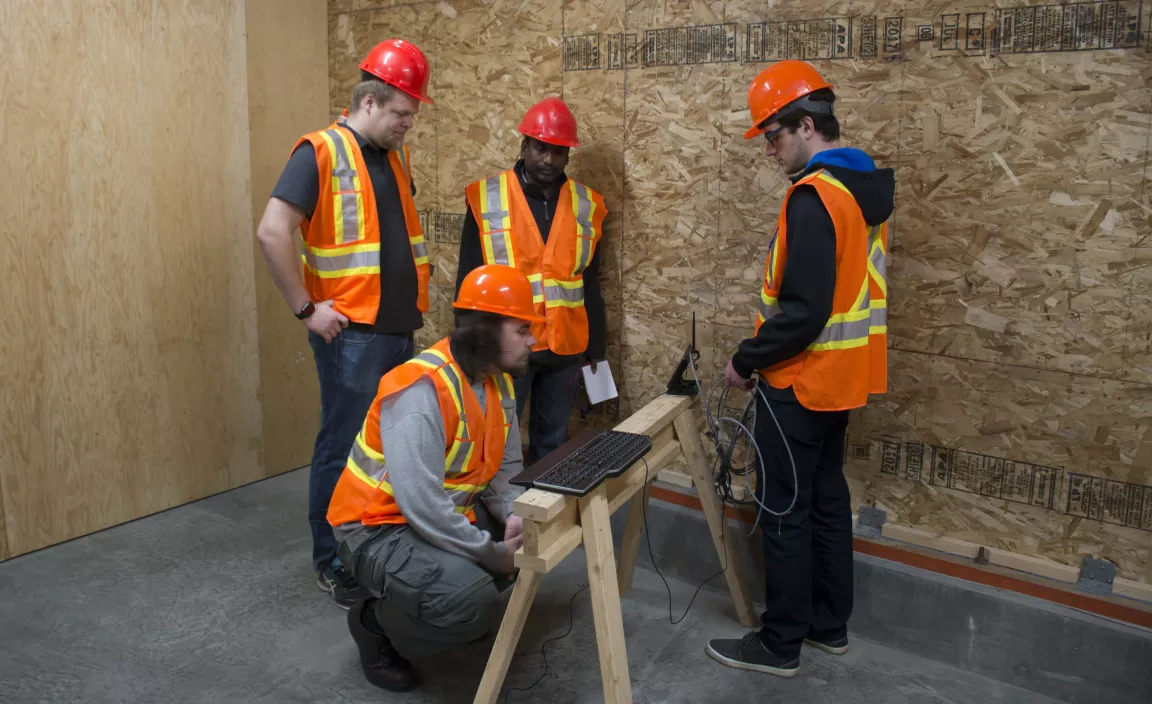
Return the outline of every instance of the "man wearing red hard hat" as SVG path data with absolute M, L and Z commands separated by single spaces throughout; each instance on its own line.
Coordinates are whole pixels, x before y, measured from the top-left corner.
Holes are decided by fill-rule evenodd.
M 523 491 L 509 481 L 524 468 L 511 374 L 524 373 L 534 341 L 531 330 L 538 318 L 528 277 L 509 266 L 485 265 L 471 271 L 462 284 L 454 306 L 459 313 L 458 324 L 451 335 L 385 375 L 361 426 L 331 500 L 327 517 L 339 537 L 341 559 L 371 594 L 348 611 L 348 627 L 359 649 L 362 667 L 369 681 L 385 689 L 402 692 L 419 684 L 411 660 L 429 659 L 452 647 L 477 640 L 499 624 L 503 603 L 500 592 L 510 584 L 515 552 L 523 544 L 522 521 L 512 514 L 513 502 Z
M 418 47 L 399 38 L 378 43 L 361 65 L 361 80 L 354 88 L 348 113 L 334 124 L 299 138 L 266 207 L 257 234 L 270 274 L 293 312 L 307 328 L 319 379 L 322 417 L 310 469 L 309 514 L 318 584 L 344 609 L 366 594 L 338 558 L 336 541 L 325 517 L 330 498 L 359 427 L 384 373 L 413 356 L 413 332 L 423 326 L 422 314 L 429 310 L 428 287 L 431 270 L 415 204 L 409 149 L 403 143 L 422 102 L 432 103 L 427 94 L 429 63 Z M 298 228 L 304 241 L 303 273 L 294 238 Z
M 524 272 L 532 284 L 536 311 L 542 320 L 534 325 L 533 333 L 537 340 L 527 373 L 516 379 L 519 417 L 530 395 L 529 460 L 538 460 L 567 441 L 572 403 L 569 386 L 583 359 L 595 365 L 605 357 L 605 310 L 599 282 L 599 246 L 606 209 L 601 195 L 564 175 L 571 147 L 579 147 L 576 120 L 563 100 L 551 96 L 529 108 L 518 129 L 523 136 L 518 162 L 507 171 L 476 182 L 466 187 L 467 212 L 460 243 L 457 289 L 470 271 L 481 264 L 505 264 Z
M 725 372 L 726 383 L 753 391 L 757 405 L 753 434 L 759 449 L 757 493 L 765 559 L 766 605 L 761 628 L 738 640 L 718 639 L 708 643 L 708 655 L 729 666 L 789 677 L 798 673 L 802 643 L 839 655 L 848 649 L 847 624 L 853 606 L 853 547 L 850 492 L 842 470 L 849 409 L 864 407 L 870 395 L 886 392 L 887 225 L 894 208 L 894 177 L 892 169 L 877 169 L 865 151 L 840 146 L 840 127 L 833 110 L 833 87 L 809 64 L 791 59 L 773 64 L 757 75 L 747 94 L 753 123 L 744 138 L 764 136 L 766 152 L 790 178 L 768 250 L 754 335 L 740 343 Z

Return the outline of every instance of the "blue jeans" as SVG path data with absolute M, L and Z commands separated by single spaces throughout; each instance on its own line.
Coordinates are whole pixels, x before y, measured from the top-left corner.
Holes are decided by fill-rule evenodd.
M 579 363 L 554 369 L 530 365 L 528 371 L 522 376 L 514 379 L 518 418 L 523 416 L 524 406 L 531 394 L 531 402 L 529 425 L 529 464 L 545 456 L 568 440 L 568 425 L 572 407 L 570 381 L 579 368 Z
M 313 350 L 321 391 L 321 426 L 315 442 L 309 481 L 309 520 L 313 541 L 314 568 L 319 572 L 339 562 L 337 556 L 337 542 L 327 518 L 329 503 L 335 487 L 344 468 L 351 448 L 376 395 L 380 379 L 390 370 L 414 356 L 414 343 L 411 335 L 391 335 L 345 329 L 330 344 L 314 333 L 309 333 L 309 342 Z

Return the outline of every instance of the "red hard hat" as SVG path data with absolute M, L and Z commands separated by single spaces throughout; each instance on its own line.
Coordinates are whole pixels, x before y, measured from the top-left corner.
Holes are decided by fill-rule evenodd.
M 433 104 L 432 99 L 427 96 L 427 89 L 430 73 L 429 63 L 421 50 L 413 44 L 402 39 L 388 39 L 376 45 L 360 65 L 360 69 L 393 86 L 425 103 Z
M 525 114 L 518 131 L 523 134 L 549 144 L 568 147 L 579 147 L 580 143 L 577 134 L 577 123 L 569 108 L 560 98 L 549 97 L 532 106 Z
M 478 267 L 470 272 L 462 282 L 457 298 L 453 305 L 457 309 L 488 312 L 532 322 L 543 322 L 544 318 L 538 315 L 534 309 L 532 286 L 527 276 L 515 268 L 503 265 L 491 264 Z
M 784 60 L 769 66 L 760 72 L 753 81 L 748 90 L 748 102 L 752 118 L 752 127 L 744 134 L 746 140 L 763 133 L 761 125 L 791 103 L 819 89 L 833 87 L 809 63 L 797 60 Z

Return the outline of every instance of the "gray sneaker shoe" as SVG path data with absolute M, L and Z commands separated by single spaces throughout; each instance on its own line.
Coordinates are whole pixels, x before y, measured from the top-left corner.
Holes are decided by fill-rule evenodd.
M 716 639 L 709 641 L 706 651 L 711 658 L 730 667 L 765 673 L 787 678 L 795 677 L 799 672 L 799 657 L 785 658 L 776 655 L 767 649 L 756 631 L 751 631 L 740 639 Z
M 318 588 L 330 594 L 338 607 L 347 610 L 358 601 L 364 600 L 372 597 L 371 593 L 357 582 L 344 566 L 334 568 L 330 567 L 317 574 L 317 584 Z

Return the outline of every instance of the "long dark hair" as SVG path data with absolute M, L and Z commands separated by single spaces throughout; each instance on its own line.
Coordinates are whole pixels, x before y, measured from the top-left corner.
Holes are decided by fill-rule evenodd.
M 450 338 L 450 347 L 454 358 L 472 384 L 481 380 L 485 371 L 498 367 L 501 351 L 501 327 L 504 316 L 497 314 L 479 311 L 456 310 L 456 327 L 452 332 Z

